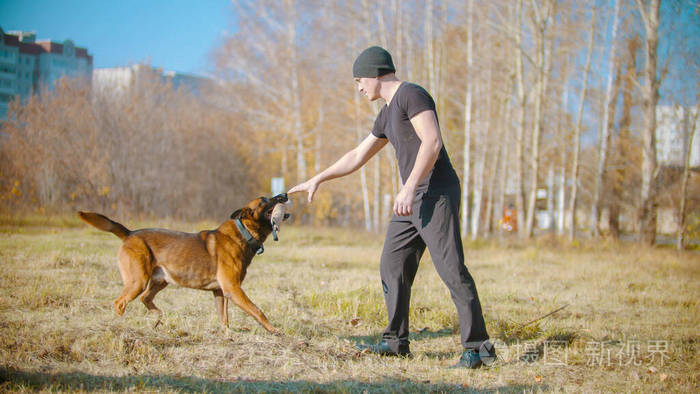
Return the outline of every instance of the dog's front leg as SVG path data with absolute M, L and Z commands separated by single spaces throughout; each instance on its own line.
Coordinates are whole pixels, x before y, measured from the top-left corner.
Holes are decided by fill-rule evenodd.
M 228 298 L 224 297 L 223 291 L 220 289 L 213 290 L 214 296 L 220 321 L 224 329 L 228 328 Z
M 264 314 L 247 296 L 239 286 L 228 284 L 223 286 L 224 295 L 228 297 L 238 306 L 247 313 L 253 317 L 269 332 L 276 335 L 280 334 L 279 330 L 272 326 Z

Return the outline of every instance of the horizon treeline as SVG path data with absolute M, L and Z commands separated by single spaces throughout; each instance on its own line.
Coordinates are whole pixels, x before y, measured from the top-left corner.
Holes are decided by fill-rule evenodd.
M 392 52 L 398 78 L 423 85 L 435 100 L 444 143 L 462 182 L 461 224 L 464 237 L 486 237 L 503 232 L 503 210 L 512 206 L 520 237 L 533 237 L 536 228 L 570 237 L 637 234 L 641 242 L 653 244 L 659 228 L 675 227 L 681 247 L 689 233 L 697 232 L 700 212 L 700 177 L 689 161 L 697 121 L 700 84 L 700 9 L 696 0 L 612 0 L 606 1 L 540 0 L 312 1 L 234 0 L 235 32 L 221 40 L 212 54 L 212 84 L 195 96 L 153 75 L 124 92 L 93 91 L 87 81 L 65 80 L 22 103 L 14 102 L 1 128 L 0 205 L 3 211 L 94 209 L 108 214 L 219 220 L 252 198 L 270 194 L 271 177 L 284 177 L 286 189 L 326 168 L 368 134 L 382 103 L 370 103 L 358 94 L 351 72 L 353 59 L 368 46 L 379 45 Z M 387 147 L 353 175 L 323 184 L 310 207 L 303 197 L 294 201 L 295 220 L 310 224 L 356 226 L 379 232 L 388 224 L 394 197 L 401 186 L 393 149 Z M 659 106 L 673 108 L 685 130 L 680 157 L 671 165 L 657 158 L 657 127 L 669 120 L 657 115 Z

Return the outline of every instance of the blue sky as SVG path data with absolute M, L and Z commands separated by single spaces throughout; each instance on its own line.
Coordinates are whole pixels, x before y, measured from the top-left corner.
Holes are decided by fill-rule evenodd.
M 72 39 L 77 47 L 86 47 L 93 58 L 95 68 L 115 67 L 144 62 L 167 70 L 204 75 L 209 74 L 212 69 L 211 51 L 220 43 L 223 35 L 232 29 L 233 18 L 233 8 L 229 0 L 41 0 L 0 0 L 0 26 L 4 31 L 14 30 L 35 31 L 38 39 L 49 39 L 60 42 L 66 39 Z
M 14 30 L 36 31 L 38 39 L 50 39 L 60 42 L 71 38 L 77 46 L 86 47 L 93 58 L 95 68 L 115 67 L 144 62 L 167 70 L 204 75 L 210 74 L 213 70 L 211 55 L 213 49 L 220 45 L 223 36 L 234 29 L 234 11 L 230 0 L 0 0 L 0 25 L 5 31 Z M 675 56 L 670 68 L 671 74 L 662 87 L 662 97 L 683 95 L 683 101 L 697 102 L 697 76 L 686 73 L 699 63 L 700 45 L 700 25 L 698 21 L 697 0 L 684 0 L 677 2 L 664 2 L 663 14 L 678 6 L 682 12 L 671 17 L 661 18 L 663 22 L 660 45 L 660 61 L 668 54 L 669 44 L 677 41 L 683 43 L 676 51 L 686 52 L 685 56 Z M 600 78 L 605 78 L 600 69 Z

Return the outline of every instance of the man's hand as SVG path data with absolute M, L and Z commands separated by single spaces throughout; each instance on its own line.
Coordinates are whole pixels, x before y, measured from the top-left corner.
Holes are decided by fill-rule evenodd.
M 295 193 L 304 192 L 304 191 L 308 193 L 308 203 L 312 202 L 314 194 L 318 188 L 319 183 L 314 179 L 316 178 L 311 178 L 305 182 L 297 185 L 291 188 L 286 194 L 291 194 Z
M 399 216 L 410 216 L 413 212 L 412 208 L 413 206 L 415 195 L 415 189 L 404 185 L 399 192 L 396 197 L 393 208 L 393 213 Z

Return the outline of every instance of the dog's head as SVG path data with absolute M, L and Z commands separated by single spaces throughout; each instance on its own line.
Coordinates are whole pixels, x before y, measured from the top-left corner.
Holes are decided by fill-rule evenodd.
M 256 231 L 259 237 L 263 238 L 273 231 L 272 213 L 277 205 L 286 203 L 288 200 L 286 193 L 280 194 L 271 198 L 261 197 L 255 199 L 251 201 L 244 207 L 235 211 L 231 215 L 231 219 L 240 219 L 251 232 Z M 283 221 L 289 218 L 291 214 L 285 213 L 282 218 Z

